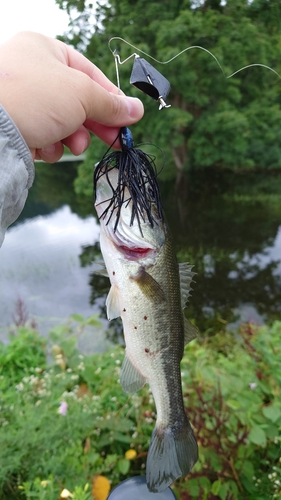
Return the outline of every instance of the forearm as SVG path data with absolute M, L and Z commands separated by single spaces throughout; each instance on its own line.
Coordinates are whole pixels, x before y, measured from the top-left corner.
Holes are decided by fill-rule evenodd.
M 27 197 L 28 191 L 32 184 L 34 179 L 34 166 L 30 151 L 19 131 L 9 116 L 0 104 L 0 246 L 2 244 L 7 227 L 15 221 L 20 214 L 24 206 Z

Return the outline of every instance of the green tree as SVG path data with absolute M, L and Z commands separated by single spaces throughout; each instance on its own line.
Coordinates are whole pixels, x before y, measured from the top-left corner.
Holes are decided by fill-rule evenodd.
M 195 1 L 179 0 L 157 2 L 148 0 L 114 0 L 104 4 L 99 3 L 95 11 L 83 0 L 56 0 L 60 7 L 75 15 L 69 35 L 63 39 L 84 51 L 112 80 L 116 80 L 114 60 L 108 48 L 108 42 L 111 37 L 121 37 L 161 61 L 167 61 L 188 46 L 200 46 L 209 51 L 217 58 L 223 69 L 223 73 L 216 61 L 208 52 L 193 48 L 164 66 L 149 60 L 170 81 L 172 89 L 168 100 L 172 105 L 171 109 L 158 112 L 157 106 L 151 99 L 129 86 L 129 76 L 133 65 L 129 62 L 120 67 L 121 88 L 126 92 L 142 98 L 145 106 L 145 115 L 142 121 L 132 128 L 136 142 L 155 143 L 164 153 L 166 170 L 173 172 L 212 166 L 236 169 L 255 168 L 281 168 L 281 121 L 280 98 L 281 81 L 273 72 L 263 67 L 255 66 L 237 73 L 231 79 L 227 77 L 244 66 L 257 63 L 268 66 L 281 73 L 281 28 L 279 23 L 281 8 L 279 0 L 254 0 L 250 3 L 246 0 L 234 0 L 223 2 L 216 0 Z M 111 49 L 116 49 L 122 61 L 135 51 L 130 46 L 120 40 L 112 40 Z M 90 150 L 84 177 L 88 178 L 90 169 L 101 151 L 101 145 Z M 163 162 L 163 157 L 160 153 L 158 161 Z M 83 167 L 79 170 L 82 176 Z

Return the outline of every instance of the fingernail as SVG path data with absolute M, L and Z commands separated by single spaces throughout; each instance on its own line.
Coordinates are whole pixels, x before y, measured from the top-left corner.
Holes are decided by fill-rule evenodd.
M 51 155 L 54 153 L 55 153 L 56 149 L 56 144 L 52 144 L 50 145 L 49 145 L 45 147 L 41 148 L 41 150 L 44 154 Z
M 88 148 L 90 144 L 90 143 L 89 139 L 85 139 L 85 141 L 84 141 L 82 149 L 81 154 L 85 152 Z
M 126 97 L 125 99 L 128 111 L 130 117 L 134 119 L 141 119 L 144 113 L 144 108 L 142 103 L 138 98 L 130 97 Z

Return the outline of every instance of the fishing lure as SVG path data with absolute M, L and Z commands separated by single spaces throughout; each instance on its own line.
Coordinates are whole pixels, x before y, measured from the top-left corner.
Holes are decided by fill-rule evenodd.
M 168 80 L 147 61 L 143 58 L 136 55 L 130 79 L 130 83 L 136 87 L 140 90 L 148 95 L 155 100 L 159 102 L 159 110 L 170 107 L 170 105 L 166 104 L 165 100 L 167 97 L 170 90 L 170 84 Z
M 121 61 L 118 53 L 114 49 L 113 54 L 115 59 L 115 63 L 118 89 L 120 89 L 120 82 L 119 77 L 118 64 L 122 65 L 123 64 L 133 57 L 135 57 L 130 79 L 130 83 L 153 99 L 159 102 L 159 110 L 171 107 L 171 105 L 166 104 L 165 100 L 170 92 L 170 84 L 168 80 L 146 60 L 135 53 L 131 54 L 129 57 L 122 61 Z
M 148 221 L 152 227 L 156 224 L 156 219 L 163 220 L 163 214 L 157 177 L 158 175 L 154 156 L 134 147 L 131 131 L 126 127 L 121 127 L 119 135 L 121 146 L 121 150 L 106 153 L 100 162 L 96 165 L 94 173 L 94 188 L 96 192 L 97 183 L 101 176 L 105 175 L 112 191 L 112 198 L 106 201 L 106 207 L 100 218 L 104 219 L 108 216 L 107 223 L 108 224 L 113 214 L 116 214 L 114 229 L 115 232 L 119 222 L 121 209 L 122 205 L 132 203 L 132 211 L 130 225 L 132 226 L 136 217 L 140 231 L 142 235 L 141 225 L 141 221 Z M 118 168 L 118 182 L 116 187 L 112 186 L 109 176 L 109 172 L 114 168 Z

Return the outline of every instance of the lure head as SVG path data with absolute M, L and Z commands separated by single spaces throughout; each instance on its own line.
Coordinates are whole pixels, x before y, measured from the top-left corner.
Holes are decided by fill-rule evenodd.
M 133 137 L 131 132 L 129 128 L 127 127 L 121 127 L 119 135 L 122 151 L 133 148 Z

